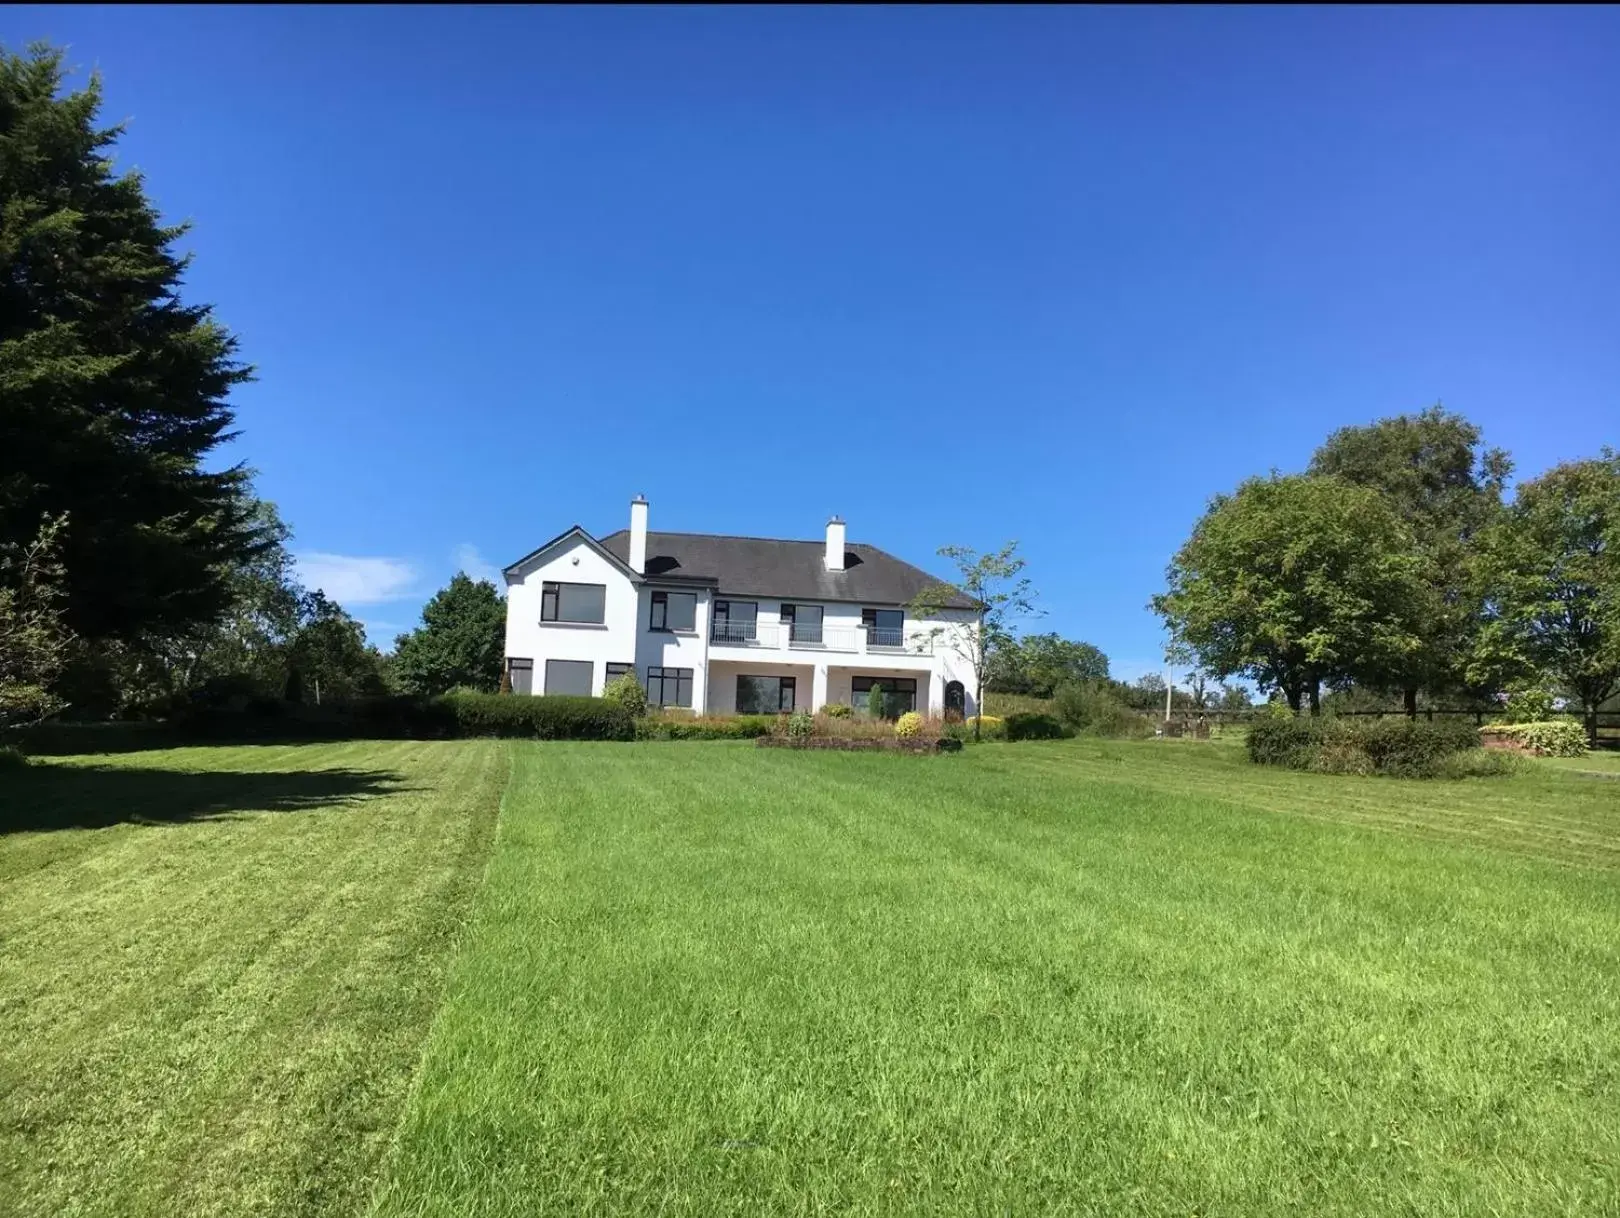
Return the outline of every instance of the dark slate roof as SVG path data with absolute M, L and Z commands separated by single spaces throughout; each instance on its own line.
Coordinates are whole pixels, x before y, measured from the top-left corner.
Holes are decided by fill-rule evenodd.
M 717 585 L 719 592 L 790 600 L 858 602 L 870 605 L 903 605 L 939 581 L 928 573 L 877 548 L 859 543 L 847 544 L 844 572 L 827 572 L 824 562 L 825 542 L 648 531 L 646 578 L 661 581 L 690 581 Z M 601 539 L 602 547 L 622 561 L 628 558 L 629 532 L 622 529 Z M 958 594 L 947 603 L 952 608 L 975 608 L 974 602 Z

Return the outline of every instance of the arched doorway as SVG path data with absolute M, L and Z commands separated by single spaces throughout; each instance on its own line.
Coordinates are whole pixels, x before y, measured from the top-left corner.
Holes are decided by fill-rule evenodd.
M 944 714 L 947 719 L 962 719 L 965 713 L 965 688 L 962 682 L 955 680 L 951 680 L 946 684 L 944 694 Z

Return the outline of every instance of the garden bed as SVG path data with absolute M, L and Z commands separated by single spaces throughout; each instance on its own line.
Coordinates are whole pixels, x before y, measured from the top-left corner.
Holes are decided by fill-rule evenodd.
M 962 741 L 948 738 L 859 738 L 828 736 L 793 737 L 783 735 L 759 736 L 755 743 L 761 748 L 820 749 L 844 751 L 895 751 L 911 753 L 936 753 L 961 751 Z

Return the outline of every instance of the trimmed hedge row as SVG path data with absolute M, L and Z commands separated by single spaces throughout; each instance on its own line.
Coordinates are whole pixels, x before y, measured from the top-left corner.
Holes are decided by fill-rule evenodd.
M 751 739 L 770 735 L 777 729 L 778 715 L 750 714 L 722 717 L 673 716 L 641 718 L 634 723 L 635 738 L 645 740 L 704 740 Z
M 1587 733 L 1581 724 L 1565 719 L 1514 724 L 1494 725 L 1481 729 L 1482 734 L 1506 740 L 1529 752 L 1544 756 L 1563 757 L 1584 757 L 1588 746 Z
M 1251 725 L 1246 744 L 1251 761 L 1258 763 L 1326 773 L 1355 773 L 1415 777 L 1436 777 L 1448 772 L 1447 759 L 1480 745 L 1479 736 L 1471 724 L 1388 719 L 1361 721 L 1331 718 L 1284 718 L 1259 718 Z

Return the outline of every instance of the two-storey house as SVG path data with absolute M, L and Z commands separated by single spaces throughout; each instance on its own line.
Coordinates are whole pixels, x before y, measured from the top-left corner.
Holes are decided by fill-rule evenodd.
M 973 711 L 974 672 L 960 640 L 980 628 L 978 607 L 958 595 L 937 615 L 919 621 L 906 606 L 939 580 L 872 545 L 846 542 L 846 523 L 834 516 L 822 542 L 648 531 L 648 502 L 639 496 L 631 504 L 630 527 L 598 539 L 576 525 L 506 568 L 507 596 L 506 654 L 512 687 L 516 693 L 600 694 L 608 681 L 633 670 L 654 705 L 714 713 L 816 709 L 835 701 L 863 707 L 874 682 L 903 705 L 935 714 Z

